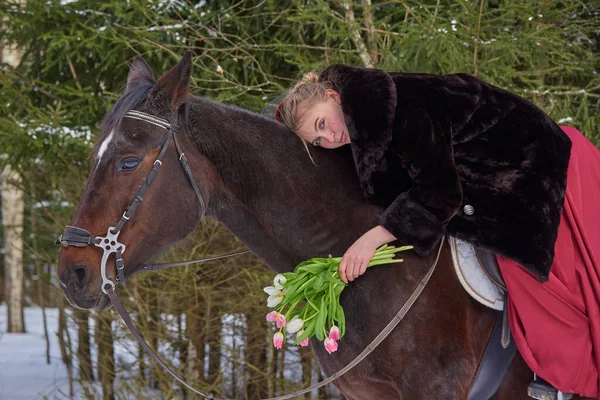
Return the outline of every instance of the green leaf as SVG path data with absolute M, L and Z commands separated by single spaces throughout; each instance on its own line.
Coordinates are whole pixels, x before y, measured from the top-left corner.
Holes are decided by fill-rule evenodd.
M 327 305 L 325 299 L 326 298 L 322 298 L 319 310 L 319 313 L 316 321 L 315 332 L 318 340 L 323 341 L 325 337 L 324 331 L 325 329 L 325 323 L 327 315 Z
M 338 322 L 338 326 L 340 330 L 340 338 L 344 336 L 346 327 L 345 314 L 342 306 L 338 304 L 337 303 L 336 310 L 336 318 Z
M 327 273 L 328 272 L 324 271 L 317 275 L 311 289 L 312 290 L 316 292 L 320 292 L 322 290 L 326 277 Z
M 298 273 L 303 272 L 307 272 L 316 275 L 323 271 L 323 270 L 328 268 L 328 264 L 324 263 L 321 263 L 317 264 L 312 264 L 303 266 L 295 269 L 295 272 Z
M 335 319 L 336 311 L 336 306 L 338 303 L 337 297 L 334 296 L 334 291 L 332 285 L 328 285 L 328 294 L 326 297 L 328 309 L 328 314 L 330 321 L 329 320 L 330 324 Z

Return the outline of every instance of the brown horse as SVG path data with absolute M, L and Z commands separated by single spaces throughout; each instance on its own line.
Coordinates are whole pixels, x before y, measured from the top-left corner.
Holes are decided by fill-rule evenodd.
M 89 180 L 72 224 L 100 236 L 117 221 L 144 181 L 166 138 L 166 131 L 148 122 L 122 117 L 133 109 L 167 119 L 177 117 L 181 126 L 180 139 L 207 207 L 207 215 L 222 222 L 277 272 L 290 271 L 303 259 L 331 254 L 340 255 L 364 232 L 376 224 L 382 209 L 366 202 L 359 187 L 349 150 L 313 150 L 317 166 L 313 165 L 297 138 L 283 125 L 257 114 L 187 94 L 192 59 L 187 53 L 182 61 L 156 81 L 149 66 L 142 59 L 136 59 L 129 73 L 126 92 L 104 119 L 103 134 L 93 150 L 94 160 Z M 432 279 L 405 319 L 375 351 L 335 384 L 350 399 L 466 399 L 497 314 L 473 301 L 463 290 L 453 270 L 450 251 L 446 245 Z M 365 348 L 404 304 L 435 258 L 435 253 L 423 259 L 413 254 L 404 254 L 404 264 L 374 268 L 347 287 L 341 299 L 347 318 L 347 331 L 339 351 L 329 356 L 321 344 L 314 340 L 313 349 L 325 372 L 330 374 L 342 368 Z M 201 217 L 193 190 L 180 166 L 174 144 L 170 143 L 163 159 L 163 166 L 135 214 L 118 239 L 128 247 L 124 255 L 125 275 L 132 275 L 157 250 L 182 239 L 194 229 Z M 79 248 L 68 247 L 61 250 L 58 269 L 62 288 L 71 303 L 80 308 L 101 310 L 110 305 L 109 298 L 101 291 L 100 260 L 102 253 L 93 247 Z M 526 388 L 533 375 L 519 355 L 494 399 L 527 399 Z M 116 277 L 115 268 L 110 263 L 109 276 Z

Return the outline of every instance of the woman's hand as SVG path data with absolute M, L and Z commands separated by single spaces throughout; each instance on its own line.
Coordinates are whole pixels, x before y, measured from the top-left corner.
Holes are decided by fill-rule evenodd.
M 365 272 L 369 263 L 378 247 L 386 243 L 388 243 L 396 239 L 389 231 L 379 225 L 362 235 L 345 253 L 340 263 L 339 270 L 340 278 L 346 283 L 352 281 Z

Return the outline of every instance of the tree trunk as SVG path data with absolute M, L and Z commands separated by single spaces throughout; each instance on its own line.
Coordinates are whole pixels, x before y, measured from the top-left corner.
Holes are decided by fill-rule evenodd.
M 147 367 L 145 361 L 146 352 L 142 346 L 138 343 L 136 343 L 137 348 L 138 372 L 138 378 L 140 382 L 146 382 L 147 371 Z M 134 285 L 133 295 L 135 300 L 135 304 L 142 304 L 144 300 L 143 293 L 140 289 L 139 285 Z M 138 328 L 140 332 L 146 332 L 145 325 L 146 327 L 145 321 L 143 317 L 139 317 Z
M 320 382 L 327 378 L 323 373 L 321 368 L 316 359 L 315 357 L 313 365 L 316 370 L 317 379 L 316 383 Z M 318 389 L 318 397 L 319 399 L 323 399 L 328 398 L 328 389 L 327 385 L 323 386 Z
M 285 368 L 285 357 L 286 347 L 282 347 L 276 354 L 276 367 L 277 371 L 276 378 L 276 394 L 283 394 L 285 387 L 285 380 L 284 376 Z
M 160 322 L 159 297 L 152 294 L 152 290 L 148 290 L 145 292 L 146 302 L 148 308 L 147 321 L 146 326 L 148 334 L 148 343 L 158 356 L 159 353 L 158 349 L 159 347 L 159 336 L 161 331 Z M 155 362 L 151 362 L 150 367 L 151 371 L 151 375 L 149 383 L 149 386 L 155 389 L 159 389 L 161 384 L 162 370 L 160 366 Z
M 274 326 L 270 326 L 267 330 L 268 342 L 269 344 L 267 348 L 267 368 L 268 378 L 267 385 L 268 397 L 274 397 L 275 395 L 276 366 L 276 359 L 277 359 L 274 345 L 272 343 L 272 337 L 276 330 Z
M 4 241 L 6 248 L 6 252 L 4 256 L 5 274 L 5 292 L 7 307 L 7 333 L 25 333 L 23 310 L 23 243 L 24 195 L 23 191 L 17 186 L 20 182 L 20 176 L 7 165 L 3 171 L 2 182 L 2 213 L 4 229 Z
M 301 357 L 302 375 L 302 383 L 301 387 L 303 388 L 308 387 L 312 385 L 312 359 L 313 359 L 311 351 L 309 347 L 299 347 L 299 352 Z M 303 397 L 306 399 L 310 399 L 312 394 L 308 393 Z
M 371 0 L 362 0 L 362 4 L 364 8 L 363 13 L 363 21 L 366 28 L 366 46 L 369 53 L 371 57 L 371 61 L 375 64 L 378 62 L 377 43 L 376 35 L 374 29 L 373 17 L 372 8 L 372 4 Z
M 91 381 L 94 379 L 93 374 L 91 358 L 90 344 L 89 323 L 88 319 L 89 315 L 88 311 L 76 309 L 73 314 L 78 328 L 78 341 L 77 356 L 79 363 L 79 378 L 84 381 Z
M 221 344 L 222 322 L 217 309 L 212 303 L 212 299 L 209 298 L 207 302 L 207 314 L 206 318 L 207 322 L 207 327 L 209 350 L 208 371 L 207 382 L 217 389 L 216 386 L 218 383 L 220 375 L 221 361 Z M 218 390 L 219 392 L 223 389 L 219 386 Z
M 363 63 L 364 67 L 369 68 L 373 68 L 374 66 L 373 60 L 368 50 L 361 33 L 360 25 L 356 21 L 354 13 L 353 5 L 351 0 L 342 0 L 342 7 L 344 8 L 345 12 L 346 21 L 348 25 L 350 36 L 356 47 L 360 57 Z
M 24 195 L 22 190 L 10 182 L 20 183 L 20 176 L 8 166 L 3 170 L 2 204 L 2 216 L 4 223 L 4 242 L 6 246 L 6 252 L 4 257 L 5 273 L 5 298 L 7 305 L 7 332 L 16 333 L 24 333 L 25 329 L 23 313 L 23 269 L 22 258 L 23 240 L 22 235 L 23 225 Z M 6 46 L 1 53 L 0 62 L 16 67 L 20 64 L 22 56 L 22 50 Z M 24 4 L 24 0 L 17 1 Z
M 30 207 L 31 232 L 33 233 L 31 245 L 32 247 L 32 251 L 36 256 L 35 263 L 35 276 L 33 279 L 32 285 L 37 286 L 37 293 L 38 297 L 37 301 L 41 308 L 42 314 L 42 320 L 44 332 L 44 337 L 46 345 L 46 362 L 49 366 L 51 364 L 50 353 L 50 344 L 47 321 L 46 308 L 46 298 L 44 295 L 44 287 L 47 286 L 45 283 L 43 267 L 40 262 L 38 255 L 37 236 L 37 222 L 36 213 L 34 207 Z M 33 185 L 30 186 L 30 195 L 35 199 L 35 190 Z
M 109 312 L 104 311 L 96 314 L 95 321 L 95 340 L 98 346 L 98 376 L 101 383 L 103 396 L 103 400 L 115 400 L 115 395 L 114 389 L 115 371 L 114 354 L 113 337 L 111 325 L 112 318 Z
M 270 331 L 266 326 L 264 322 L 264 317 L 258 312 L 247 313 L 247 337 L 245 358 L 246 362 L 246 398 L 249 400 L 257 400 L 268 397 L 267 366 L 267 341 L 265 340 Z
M 57 337 L 62 360 L 67 369 L 69 385 L 69 396 L 73 397 L 74 392 L 73 387 L 73 371 L 72 364 L 73 366 L 72 347 L 67 321 L 67 317 L 62 304 L 59 309 Z
M 185 339 L 186 334 L 184 330 L 183 325 L 184 314 L 178 310 L 177 313 L 177 317 L 178 339 L 176 343 L 176 347 L 178 348 L 179 358 L 179 362 L 183 378 L 189 381 L 189 380 L 185 373 L 187 369 L 187 365 L 188 353 L 189 348 L 188 343 Z M 182 399 L 187 399 L 191 393 L 184 385 L 180 389 Z
M 187 312 L 186 324 L 187 330 L 186 336 L 188 337 L 187 364 L 186 376 L 192 381 L 200 382 L 204 380 L 205 360 L 205 336 L 199 310 L 195 308 Z

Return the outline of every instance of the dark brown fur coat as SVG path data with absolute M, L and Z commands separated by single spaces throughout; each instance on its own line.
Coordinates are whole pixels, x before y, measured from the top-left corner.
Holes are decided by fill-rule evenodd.
M 328 81 L 341 96 L 342 106 L 361 187 L 370 200 L 387 208 L 379 222 L 403 243 L 414 245 L 418 254 L 427 255 L 444 234 L 449 234 L 519 262 L 543 281 L 547 279 L 552 262 L 565 193 L 567 168 L 570 155 L 571 141 L 546 114 L 527 100 L 486 83 L 468 74 L 443 75 L 388 73 L 381 70 L 332 65 L 320 74 L 319 81 Z

